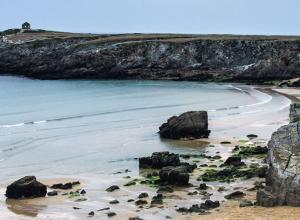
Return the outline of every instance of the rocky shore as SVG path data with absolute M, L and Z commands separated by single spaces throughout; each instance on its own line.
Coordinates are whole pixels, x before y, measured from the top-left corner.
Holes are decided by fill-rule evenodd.
M 218 81 L 248 81 L 259 83 L 269 81 L 294 78 L 298 77 L 300 66 L 300 41 L 298 37 L 278 36 L 244 36 L 222 35 L 188 35 L 154 34 L 110 35 L 100 35 L 78 34 L 42 31 L 38 32 L 18 33 L 3 32 L 0 42 L 0 73 L 43 79 L 150 79 L 154 80 L 161 79 L 205 81 L 209 80 Z
M 300 143 L 299 118 L 299 104 L 296 103 L 291 105 L 290 112 L 290 121 L 291 123 L 278 129 L 273 135 L 268 145 L 269 149 L 267 160 L 269 167 L 267 171 L 266 182 L 266 187 L 258 191 L 257 198 L 259 204 L 266 207 L 281 205 L 300 206 Z

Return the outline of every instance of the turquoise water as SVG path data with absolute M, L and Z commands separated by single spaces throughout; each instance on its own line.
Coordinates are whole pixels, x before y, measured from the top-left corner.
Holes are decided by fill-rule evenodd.
M 3 76 L 0 80 L 0 179 L 5 180 L 29 174 L 44 176 L 72 176 L 107 173 L 111 173 L 123 169 L 137 169 L 137 162 L 134 158 L 151 154 L 154 151 L 170 150 L 176 152 L 194 150 L 186 147 L 175 146 L 165 141 L 161 141 L 157 135 L 158 127 L 171 116 L 190 110 L 208 110 L 210 122 L 243 115 L 256 115 L 262 113 L 267 114 L 271 111 L 280 110 L 290 104 L 289 100 L 281 96 L 272 96 L 258 91 L 248 86 L 223 84 L 188 82 L 151 81 L 43 81 Z M 225 129 L 217 126 L 212 130 L 212 136 L 217 136 Z

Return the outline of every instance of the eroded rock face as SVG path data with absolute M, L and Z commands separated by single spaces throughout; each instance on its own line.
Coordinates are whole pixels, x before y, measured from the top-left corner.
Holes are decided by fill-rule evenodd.
M 267 162 L 269 165 L 266 178 L 266 185 L 265 189 L 260 190 L 257 194 L 257 200 L 259 205 L 266 206 L 285 205 L 296 206 L 300 206 L 300 123 L 298 122 L 281 127 L 277 131 L 273 133 L 272 137 L 268 144 L 269 150 L 267 160 Z
M 179 116 L 174 116 L 168 119 L 168 121 L 160 126 L 159 131 L 160 136 L 163 138 L 177 139 L 184 138 L 206 138 L 210 135 L 210 130 L 208 130 L 208 116 L 206 111 L 191 111 L 182 114 Z
M 6 197 L 9 198 L 15 199 L 24 198 L 28 198 L 43 197 L 46 195 L 47 191 L 47 187 L 43 184 L 37 181 L 35 177 L 33 176 L 26 176 L 14 182 L 7 187 L 6 193 Z
M 289 119 L 290 117 L 290 123 L 292 123 L 300 121 L 300 103 L 295 103 L 291 104 L 290 109 Z
M 42 79 L 72 79 L 76 78 L 103 79 L 158 79 L 191 80 L 201 81 L 211 79 L 224 81 L 229 80 L 244 81 L 242 80 L 261 81 L 279 79 L 286 79 L 299 77 L 300 63 L 300 45 L 298 40 L 247 37 L 233 37 L 233 39 L 204 39 L 193 36 L 190 40 L 187 35 L 179 41 L 171 37 L 163 40 L 155 39 L 147 40 L 147 36 L 139 40 L 128 36 L 128 39 L 120 39 L 105 41 L 101 35 L 91 37 L 80 37 L 50 38 L 17 43 L 13 44 L 0 39 L 0 72 Z

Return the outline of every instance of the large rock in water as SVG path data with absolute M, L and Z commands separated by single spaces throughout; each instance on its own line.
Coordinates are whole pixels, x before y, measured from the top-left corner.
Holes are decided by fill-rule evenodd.
M 9 198 L 15 199 L 24 198 L 28 198 L 43 197 L 46 195 L 47 191 L 47 187 L 43 184 L 37 181 L 35 176 L 26 176 L 14 182 L 7 187 L 6 193 L 6 197 Z
M 170 118 L 167 122 L 161 125 L 159 129 L 159 133 L 162 138 L 178 139 L 183 138 L 206 138 L 210 135 L 210 130 L 208 130 L 208 116 L 206 111 L 191 111 L 182 114 L 179 116 L 174 116 Z
M 296 122 L 282 127 L 273 133 L 272 137 L 268 144 L 269 150 L 267 160 L 269 167 L 267 172 L 266 181 L 266 185 L 265 189 L 258 191 L 257 196 L 257 200 L 259 205 L 266 206 L 285 205 L 296 206 L 300 206 L 300 122 Z

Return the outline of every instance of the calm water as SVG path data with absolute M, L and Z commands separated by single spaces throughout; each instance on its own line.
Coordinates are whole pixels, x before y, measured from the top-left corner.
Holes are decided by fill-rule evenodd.
M 160 140 L 157 134 L 158 128 L 168 117 L 190 110 L 208 110 L 210 121 L 212 125 L 212 137 L 226 133 L 227 126 L 223 126 L 215 122 L 226 120 L 232 121 L 251 116 L 268 115 L 282 111 L 289 105 L 290 101 L 284 97 L 277 95 L 273 96 L 258 91 L 246 86 L 237 85 L 188 82 L 147 81 L 43 81 L 1 76 L 0 82 L 0 181 L 10 179 L 28 174 L 32 174 L 40 176 L 71 176 L 110 173 L 126 168 L 137 169 L 137 163 L 133 158 L 150 154 L 154 151 L 168 150 L 175 151 L 181 151 L 194 150 L 184 147 L 176 146 Z M 261 123 L 256 123 L 257 127 L 261 127 Z

